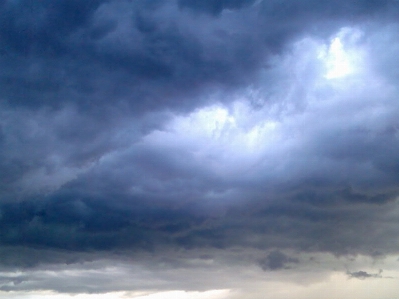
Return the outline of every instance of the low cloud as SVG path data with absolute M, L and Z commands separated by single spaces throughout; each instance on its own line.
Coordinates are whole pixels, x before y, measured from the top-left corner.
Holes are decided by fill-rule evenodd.
M 347 275 L 351 278 L 363 279 L 372 278 L 382 278 L 381 272 L 382 274 L 383 270 L 379 270 L 379 272 L 375 274 L 371 274 L 365 271 L 349 272 L 348 270 Z
M 290 269 L 293 264 L 295 264 L 299 263 L 299 259 L 293 258 L 281 252 L 276 250 L 269 253 L 267 257 L 259 262 L 259 264 L 264 271 L 271 270 L 273 270 Z

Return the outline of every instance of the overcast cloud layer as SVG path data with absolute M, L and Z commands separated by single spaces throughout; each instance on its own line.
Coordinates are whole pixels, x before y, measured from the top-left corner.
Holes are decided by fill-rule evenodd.
M 366 293 L 360 283 L 367 279 L 376 291 L 369 298 L 389 299 L 397 291 L 399 239 L 399 2 L 394 0 L 327 1 L 261 0 L 138 0 L 134 1 L 100 0 L 2 0 L 0 9 L 0 295 L 9 298 L 63 294 L 124 296 L 128 298 L 270 298 L 329 298 L 321 288 L 330 289 L 346 285 L 360 298 Z M 349 293 L 335 291 L 338 297 L 349 298 Z M 148 293 L 174 291 L 151 297 Z M 260 287 L 275 291 L 265 294 Z

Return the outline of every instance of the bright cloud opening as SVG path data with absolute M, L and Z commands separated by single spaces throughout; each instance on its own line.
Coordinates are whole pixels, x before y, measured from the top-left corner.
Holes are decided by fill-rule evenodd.
M 157 132 L 150 134 L 147 138 L 154 141 L 167 139 L 170 144 L 170 138 L 175 139 L 174 145 L 179 140 L 185 140 L 186 145 L 190 145 L 190 147 L 195 147 L 199 150 L 211 150 L 217 148 L 226 150 L 233 155 L 255 153 L 274 141 L 277 136 L 278 124 L 275 120 L 266 118 L 256 121 L 253 120 L 255 112 L 245 103 L 237 101 L 231 109 L 220 105 L 216 105 L 205 107 L 185 116 L 176 117 L 167 127 L 164 132 Z
M 323 76 L 327 79 L 333 79 L 345 77 L 358 72 L 362 64 L 364 56 L 360 48 L 355 45 L 357 43 L 362 35 L 361 31 L 351 28 L 342 28 L 337 35 L 332 38 L 328 47 L 324 47 L 320 53 L 318 58 L 322 60 L 325 64 L 326 72 Z
M 353 72 L 353 67 L 343 47 L 341 39 L 337 37 L 333 39 L 328 52 L 328 58 L 326 59 L 326 63 L 328 71 L 325 77 L 329 79 L 341 77 L 345 76 Z
M 261 161 L 265 155 L 276 150 L 276 146 L 281 138 L 280 133 L 280 123 L 267 115 L 259 116 L 265 111 L 254 111 L 247 102 L 238 100 L 229 107 L 218 104 L 199 109 L 187 115 L 175 117 L 163 130 L 153 131 L 142 140 L 146 145 L 155 148 L 162 148 L 177 149 L 186 153 L 197 163 L 220 175 L 241 175 L 242 171 L 250 169 Z

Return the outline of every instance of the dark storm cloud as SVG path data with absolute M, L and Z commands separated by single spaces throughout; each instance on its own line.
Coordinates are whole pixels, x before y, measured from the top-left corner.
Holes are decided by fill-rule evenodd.
M 212 0 L 208 1 L 202 1 L 200 2 L 192 0 L 179 0 L 178 2 L 180 7 L 187 7 L 192 9 L 195 11 L 200 11 L 207 12 L 211 14 L 216 15 L 220 14 L 224 9 L 239 9 L 244 7 L 249 6 L 255 2 L 255 0 L 232 0 L 216 1 Z
M 197 104 L 186 101 L 187 96 L 194 97 L 201 87 L 211 84 L 231 85 L 242 82 L 241 74 L 253 70 L 261 58 L 261 53 L 254 53 L 250 45 L 255 45 L 256 39 L 249 34 L 240 37 L 227 33 L 216 38 L 228 47 L 219 50 L 227 51 L 225 57 L 207 50 L 212 47 L 212 40 L 199 40 L 197 32 L 186 29 L 201 24 L 186 24 L 188 16 L 178 19 L 179 12 L 175 3 L 149 4 L 144 1 L 126 2 L 90 1 L 80 6 L 78 2 L 59 1 L 47 2 L 10 2 L 5 3 L 3 10 L 3 23 L 1 35 L 2 45 L 2 99 L 11 104 L 59 107 L 66 103 L 71 102 L 90 110 L 106 105 L 124 102 L 133 107 L 135 112 L 145 111 L 172 106 L 181 109 L 191 108 Z
M 380 11 L 391 14 L 396 11 L 392 1 L 339 2 L 333 5 L 310 1 L 300 2 L 260 2 L 257 6 L 251 1 L 206 1 L 202 2 L 180 1 L 179 6 L 219 13 L 224 9 L 234 9 L 232 15 L 223 15 L 216 18 L 197 17 L 193 19 L 188 11 L 178 9 L 176 2 L 138 1 L 88 1 L 83 4 L 78 1 L 7 1 L 3 4 L 1 29 L 2 53 L 1 98 L 11 104 L 59 107 L 69 101 L 91 110 L 110 104 L 127 103 L 136 112 L 172 107 L 176 109 L 191 109 L 202 102 L 196 95 L 204 93 L 205 89 L 217 87 L 229 88 L 247 84 L 256 74 L 270 50 L 281 50 L 286 42 L 310 26 L 315 26 L 327 16 L 339 21 L 339 27 L 362 16 L 377 15 Z M 244 22 L 238 23 L 240 9 L 253 7 L 243 12 Z
M 237 204 L 224 204 L 218 207 L 216 203 L 205 207 L 203 203 L 186 200 L 184 192 L 182 197 L 169 199 L 170 194 L 165 194 L 166 198 L 148 194 L 144 197 L 123 196 L 114 191 L 108 194 L 86 195 L 91 191 L 89 185 L 83 185 L 81 189 L 68 185 L 64 188 L 73 190 L 71 195 L 64 195 L 60 192 L 45 200 L 39 199 L 28 202 L 3 204 L 1 208 L 2 214 L 0 224 L 2 232 L 1 243 L 8 246 L 23 246 L 53 250 L 65 250 L 76 251 L 76 260 L 85 259 L 91 256 L 79 257 L 84 253 L 92 250 L 102 252 L 124 250 L 130 250 L 133 255 L 141 251 L 159 252 L 167 248 L 172 249 L 184 248 L 190 250 L 195 255 L 196 249 L 207 248 L 225 248 L 228 253 L 229 248 L 257 248 L 265 250 L 276 248 L 314 252 L 330 252 L 338 255 L 347 254 L 360 254 L 372 255 L 377 251 L 388 254 L 396 251 L 397 245 L 395 241 L 397 221 L 389 212 L 394 209 L 395 204 L 376 205 L 362 202 L 348 203 L 346 198 L 341 201 L 338 196 L 339 205 L 334 201 L 320 204 L 320 194 L 314 198 L 314 202 L 309 202 L 310 194 L 306 197 L 306 201 L 288 200 L 274 203 L 245 201 Z M 261 261 L 262 268 L 274 270 L 288 266 L 297 260 L 274 250 L 267 258 Z M 33 263 L 38 264 L 45 262 L 49 256 L 39 256 L 34 259 Z M 20 266 L 26 265 L 26 261 L 6 258 Z M 64 257 L 60 256 L 59 262 L 64 262 Z M 4 252 L 3 257 L 13 252 Z M 54 258 L 49 262 L 58 260 Z
M 51 264 L 77 264 L 102 257 L 113 258 L 115 253 L 132 258 L 149 251 L 148 261 L 164 252 L 177 264 L 179 250 L 186 250 L 194 257 L 202 250 L 222 249 L 227 257 L 234 250 L 260 249 L 264 254 L 247 259 L 265 270 L 290 269 L 301 263 L 285 251 L 372 255 L 393 253 L 398 251 L 397 185 L 398 173 L 398 114 L 396 77 L 397 55 L 395 50 L 375 58 L 371 67 L 376 77 L 361 77 L 362 88 L 347 89 L 318 82 L 314 77 L 320 69 L 316 62 L 305 67 L 301 64 L 304 58 L 295 52 L 301 45 L 300 54 L 318 54 L 313 45 L 292 44 L 305 36 L 316 36 L 315 40 L 322 42 L 342 27 L 359 24 L 366 32 L 362 40 L 375 55 L 385 48 L 396 49 L 399 39 L 392 27 L 399 8 L 395 1 L 194 1 L 2 1 L 0 23 L 0 110 L 0 254 L 2 267 L 30 268 Z M 266 93 L 265 99 L 249 105 L 255 112 L 247 117 L 251 121 L 277 113 L 276 122 L 287 122 L 270 148 L 262 151 L 269 140 L 265 138 L 258 147 L 247 149 L 240 139 L 234 143 L 212 142 L 214 135 L 225 137 L 223 129 L 202 140 L 195 128 L 211 123 L 210 117 L 201 124 L 189 113 L 208 104 L 220 102 L 228 105 L 240 95 L 246 96 L 249 87 Z M 9 289 L 23 278 L 0 277 Z M 361 271 L 348 273 L 350 277 L 365 278 L 375 275 Z M 315 97 L 320 100 L 312 111 L 311 103 Z M 183 124 L 172 122 L 178 115 Z

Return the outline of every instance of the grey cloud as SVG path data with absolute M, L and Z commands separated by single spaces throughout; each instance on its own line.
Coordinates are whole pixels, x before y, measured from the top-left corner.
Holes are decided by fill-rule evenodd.
M 45 200 L 1 205 L 2 215 L 0 223 L 3 233 L 1 237 L 2 244 L 27 246 L 35 248 L 64 249 L 80 252 L 91 250 L 102 252 L 131 249 L 132 253 L 149 250 L 155 252 L 161 251 L 165 248 L 188 248 L 194 256 L 197 248 L 262 248 L 267 251 L 273 248 L 293 249 L 308 252 L 330 252 L 338 255 L 347 254 L 362 254 L 371 255 L 377 250 L 385 254 L 394 253 L 397 247 L 394 241 L 390 242 L 385 241 L 395 239 L 397 222 L 394 215 L 389 215 L 394 203 L 374 206 L 363 202 L 328 202 L 320 204 L 321 198 L 317 196 L 314 201 L 283 200 L 272 203 L 250 200 L 245 200 L 241 203 L 221 204 L 188 200 L 183 193 L 181 198 L 170 198 L 170 193 L 161 198 L 148 194 L 134 197 L 115 193 L 103 194 L 89 194 L 86 184 L 80 192 L 77 186 L 70 185 Z M 273 268 L 279 263 L 294 262 L 290 258 L 285 259 L 280 253 L 269 256 L 263 263 Z M 63 195 L 69 188 L 73 193 Z M 367 231 L 367 236 L 359 233 Z
M 180 250 L 193 260 L 204 250 L 223 258 L 235 250 L 245 252 L 258 249 L 264 254 L 247 257 L 246 264 L 258 264 L 264 271 L 299 267 L 299 260 L 283 252 L 376 255 L 392 254 L 398 251 L 397 184 L 398 156 L 396 54 L 399 41 L 396 31 L 397 4 L 393 1 L 338 1 L 331 3 L 308 1 L 181 1 L 32 1 L 1 1 L 0 142 L 0 251 L 2 267 L 29 269 L 52 265 L 76 264 L 117 255 L 134 259 L 150 253 L 142 261 L 151 265 L 151 259 L 168 252 L 173 263 L 166 263 L 171 269 L 178 263 Z M 351 48 L 360 44 L 370 55 L 366 60 L 364 74 L 328 82 L 319 79 L 324 65 L 316 58 L 321 44 L 327 49 L 331 34 L 343 27 L 353 25 L 364 33 L 357 42 L 348 42 Z M 233 114 L 236 101 L 245 106 L 232 121 L 206 136 L 196 136 L 196 126 L 212 126 L 213 116 L 197 122 L 189 118 L 207 104 L 218 104 Z M 350 277 L 365 278 L 380 275 L 360 271 L 347 273 Z M 245 138 L 227 141 L 232 136 L 252 136 L 255 146 L 247 146 Z M 15 281 L 4 276 L 5 284 Z M 183 125 L 172 123 L 182 119 Z
M 312 22 L 318 22 L 328 14 L 329 9 L 312 1 L 299 4 L 287 2 L 269 4 L 264 1 L 244 14 L 248 25 L 240 25 L 235 21 L 237 12 L 231 16 L 223 16 L 219 19 L 192 19 L 183 11 L 178 11 L 176 2 L 170 1 L 164 3 L 139 1 L 134 2 L 90 1 L 81 6 L 77 1 L 34 2 L 27 4 L 23 1 L 4 3 L 2 34 L 3 55 L 2 62 L 2 99 L 13 105 L 46 106 L 59 107 L 70 101 L 89 110 L 122 103 L 132 106 L 132 113 L 170 107 L 187 110 L 201 104 L 202 92 L 217 87 L 230 89 L 248 83 L 250 78 L 255 78 L 271 49 L 280 51 L 296 34 L 300 34 Z M 390 2 L 376 2 L 364 1 L 360 3 L 344 2 L 329 7 L 340 10 L 338 14 L 343 19 L 359 15 L 377 14 L 379 8 L 385 11 Z M 205 8 L 214 11 L 214 7 L 239 8 L 253 1 L 201 1 Z M 196 7 L 193 2 L 183 2 L 179 4 Z M 303 17 L 308 14 L 315 16 L 311 21 Z M 209 28 L 205 38 L 203 28 Z M 341 21 L 335 26 L 344 26 Z M 365 8 L 358 11 L 349 9 Z M 210 49 L 219 49 L 218 53 Z
M 7 291 L 15 289 L 15 287 L 26 281 L 27 279 L 26 275 L 21 275 L 16 277 L 14 276 L 0 276 L 0 290 L 5 291 Z
M 209 0 L 200 2 L 192 0 L 178 0 L 179 6 L 183 8 L 189 7 L 195 11 L 207 12 L 213 15 L 217 15 L 221 13 L 224 9 L 240 9 L 244 7 L 249 6 L 255 2 L 255 0 L 227 0 L 221 1 Z
M 185 106 L 192 109 L 194 103 L 189 103 L 186 97 L 195 97 L 195 86 L 201 87 L 210 84 L 223 84 L 239 83 L 238 72 L 250 71 L 260 59 L 260 55 L 254 55 L 248 42 L 255 43 L 254 39 L 249 35 L 244 45 L 241 39 L 225 35 L 227 44 L 231 38 L 232 49 L 224 49 L 231 52 L 232 60 L 226 60 L 221 56 L 213 57 L 204 51 L 204 44 L 199 43 L 195 32 L 187 31 L 186 26 L 175 17 L 178 13 L 172 1 L 149 8 L 142 0 L 134 3 L 124 2 L 108 2 L 92 1 L 80 7 L 77 3 L 58 1 L 53 3 L 31 4 L 31 10 L 24 3 L 10 4 L 6 5 L 2 38 L 4 47 L 2 84 L 3 88 L 2 99 L 11 104 L 59 107 L 66 103 L 71 102 L 90 110 L 94 101 L 98 109 L 110 103 L 128 103 L 134 108 L 130 111 L 148 111 L 148 109 L 171 107 L 180 109 Z M 41 13 L 45 18 L 34 18 Z M 15 12 L 20 10 L 29 16 Z M 183 18 L 182 22 L 186 22 L 189 18 Z M 108 78 L 104 82 L 104 74 Z
M 377 274 L 371 274 L 365 271 L 349 272 L 348 270 L 347 275 L 351 278 L 365 279 L 368 278 L 382 278 L 381 273 L 384 271 L 380 270 L 379 271 Z
M 259 264 L 264 271 L 271 270 L 289 269 L 291 267 L 290 265 L 294 264 L 299 262 L 298 259 L 290 257 L 285 254 L 281 252 L 276 250 L 269 253 L 267 257 L 259 262 Z

